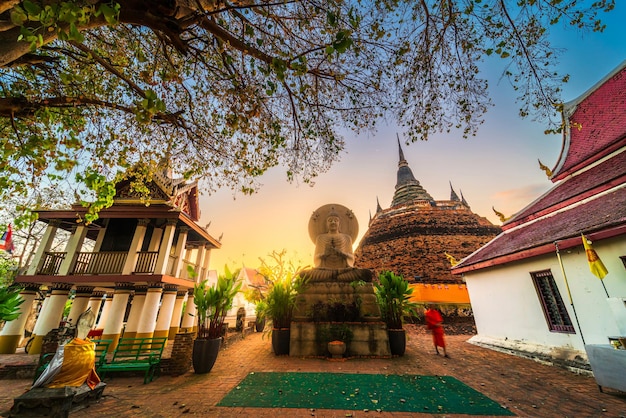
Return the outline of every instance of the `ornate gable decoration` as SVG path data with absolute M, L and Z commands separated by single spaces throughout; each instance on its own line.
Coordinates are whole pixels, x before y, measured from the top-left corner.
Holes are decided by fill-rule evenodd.
M 200 216 L 198 197 L 198 192 L 197 183 L 195 182 L 188 184 L 182 184 L 175 188 L 174 192 L 175 194 L 171 199 L 169 203 L 187 215 L 193 220 L 197 222 Z
M 147 185 L 149 191 L 151 204 L 166 204 L 184 213 L 191 219 L 197 222 L 200 217 L 197 181 L 188 183 L 183 179 L 172 179 L 169 173 L 159 173 L 154 176 L 154 180 Z M 116 184 L 116 203 L 139 204 L 144 204 L 141 195 L 131 190 L 131 180 L 126 180 Z
M 132 190 L 130 186 L 131 182 L 127 180 L 121 182 L 116 185 L 116 196 L 115 200 L 117 201 L 121 200 L 126 201 L 130 201 L 134 203 L 140 200 L 142 196 L 138 193 Z M 153 182 L 146 186 L 148 187 L 150 195 L 152 202 L 158 201 L 162 202 L 166 202 L 170 200 L 170 198 L 160 186 Z

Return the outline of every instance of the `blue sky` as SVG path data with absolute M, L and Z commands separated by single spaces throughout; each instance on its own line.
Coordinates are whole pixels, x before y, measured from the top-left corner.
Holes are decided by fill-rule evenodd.
M 287 183 L 282 166 L 271 170 L 259 180 L 264 186 L 253 196 L 233 195 L 232 191 L 226 189 L 200 199 L 201 226 L 211 222 L 209 232 L 216 238 L 223 234 L 222 249 L 212 252 L 210 268 L 222 271 L 224 264 L 234 267 L 259 267 L 258 257 L 265 257 L 274 250 L 286 249 L 292 258 L 304 265 L 312 264 L 313 244 L 308 235 L 308 219 L 313 211 L 327 203 L 339 203 L 353 210 L 359 222 L 359 236 L 354 244 L 355 248 L 366 229 L 370 214 L 375 212 L 377 197 L 383 208 L 389 208 L 393 196 L 398 160 L 396 133 L 403 135 L 398 126 L 382 126 L 373 134 L 345 134 L 346 149 L 339 162 L 318 178 L 314 187 Z M 514 93 L 505 79 L 499 80 L 505 64 L 503 60 L 490 59 L 482 66 L 489 80 L 492 100 L 495 106 L 490 109 L 476 137 L 464 140 L 459 133 L 437 135 L 428 141 L 403 146 L 405 157 L 415 176 L 435 200 L 449 200 L 451 181 L 457 193 L 461 191 L 474 212 L 496 224 L 500 223 L 491 206 L 508 216 L 520 210 L 550 188 L 552 184 L 538 166 L 537 158 L 552 169 L 560 153 L 561 135 L 544 135 L 546 124 L 519 117 Z M 566 102 L 580 96 L 626 59 L 626 28 L 621 20 L 626 14 L 626 2 L 619 1 L 614 11 L 604 17 L 608 27 L 604 33 L 580 33 L 560 26 L 551 28 L 551 38 L 555 45 L 566 49 L 559 60 L 559 67 L 571 76 L 562 96 Z

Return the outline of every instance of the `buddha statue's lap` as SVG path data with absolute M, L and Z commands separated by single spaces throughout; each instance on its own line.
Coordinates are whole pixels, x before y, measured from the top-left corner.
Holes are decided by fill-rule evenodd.
M 319 267 L 321 268 L 313 268 L 302 272 L 301 276 L 306 279 L 308 283 L 325 282 L 346 282 L 348 283 L 358 281 L 371 282 L 373 277 L 371 270 L 351 267 L 338 269 L 325 268 Z

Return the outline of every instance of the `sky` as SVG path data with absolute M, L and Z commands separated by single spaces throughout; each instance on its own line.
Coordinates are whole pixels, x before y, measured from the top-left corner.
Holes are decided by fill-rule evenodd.
M 230 268 L 248 267 L 255 268 L 260 266 L 259 258 L 267 259 L 271 252 L 286 250 L 289 258 L 303 266 L 313 264 L 314 245 L 308 234 L 308 220 L 313 211 L 326 204 L 335 203 L 345 206 L 353 211 L 359 223 L 359 233 L 354 245 L 355 250 L 367 228 L 369 219 L 376 211 L 377 198 L 383 210 L 390 206 L 393 196 L 399 159 L 396 135 L 400 135 L 405 158 L 419 183 L 436 200 L 450 199 L 450 181 L 457 194 L 462 193 L 473 212 L 488 219 L 496 225 L 502 224 L 491 207 L 508 216 L 518 212 L 553 186 L 538 164 L 538 160 L 553 169 L 560 154 L 562 135 L 545 135 L 546 124 L 519 117 L 515 94 L 506 80 L 499 80 L 505 64 L 504 60 L 490 60 L 483 66 L 488 78 L 494 107 L 490 108 L 476 137 L 464 140 L 461 133 L 439 134 L 426 141 L 405 144 L 401 129 L 393 125 L 381 125 L 375 133 L 345 134 L 346 145 L 340 160 L 328 171 L 320 175 L 313 186 L 287 182 L 284 167 L 275 167 L 259 179 L 262 186 L 255 195 L 245 196 L 226 189 L 200 197 L 201 218 L 199 225 L 211 224 L 207 231 L 216 238 L 221 237 L 222 248 L 211 252 L 210 268 L 222 272 L 226 263 Z M 559 60 L 559 67 L 571 76 L 562 95 L 565 102 L 574 100 L 596 84 L 626 59 L 626 26 L 620 21 L 626 14 L 626 1 L 619 1 L 615 9 L 602 18 L 608 26 L 604 33 L 582 33 L 560 26 L 551 28 L 551 39 L 557 47 L 566 49 Z

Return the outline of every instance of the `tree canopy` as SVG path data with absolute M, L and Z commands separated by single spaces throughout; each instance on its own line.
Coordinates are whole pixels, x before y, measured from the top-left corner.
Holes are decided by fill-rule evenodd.
M 506 0 L 369 0 L 289 1 L 237 0 L 230 2 L 207 0 L 130 0 L 108 1 L 2 0 L 0 10 L 0 198 L 24 195 L 43 184 L 61 185 L 70 178 L 80 198 L 97 209 L 112 204 L 114 181 L 132 175 L 136 191 L 147 196 L 146 182 L 166 165 L 187 179 L 202 179 L 202 186 L 209 191 L 226 185 L 250 194 L 258 185 L 255 179 L 272 166 L 285 166 L 287 178 L 310 182 L 339 158 L 344 143 L 338 129 L 372 129 L 381 118 L 394 117 L 410 141 L 426 140 L 435 132 L 459 130 L 466 136 L 475 135 L 490 104 L 487 82 L 478 67 L 487 56 L 499 56 L 508 63 L 504 74 L 519 93 L 521 116 L 533 115 L 549 120 L 559 111 L 561 86 L 569 76 L 558 71 L 558 50 L 547 41 L 549 27 L 558 23 L 582 30 L 603 31 L 600 14 L 614 8 L 614 1 Z

